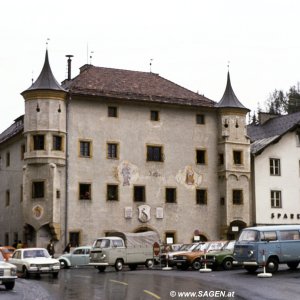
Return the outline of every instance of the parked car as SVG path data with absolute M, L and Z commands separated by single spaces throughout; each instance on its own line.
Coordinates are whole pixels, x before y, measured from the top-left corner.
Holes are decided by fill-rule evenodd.
M 201 268 L 202 264 L 202 256 L 206 253 L 210 251 L 217 250 L 221 249 L 224 245 L 228 243 L 228 241 L 212 241 L 208 242 L 200 242 L 197 247 L 190 252 L 184 252 L 178 255 L 173 256 L 173 261 L 174 265 L 176 265 L 178 269 L 185 270 L 186 270 L 191 266 L 194 270 L 198 270 Z
M 15 283 L 15 279 L 17 279 L 16 273 L 16 269 L 17 270 L 15 266 L 11 264 L 6 262 L 3 256 L 0 251 L 0 284 L 3 284 L 7 290 L 12 290 L 14 287 Z
M 159 257 L 161 265 L 166 265 L 167 263 L 167 258 L 168 260 L 168 266 L 173 266 L 173 257 L 178 254 L 186 252 L 191 251 L 196 247 L 197 247 L 198 243 L 192 243 L 190 244 L 183 244 L 175 251 L 169 251 L 161 253 L 160 258 Z
M 9 262 L 17 267 L 17 271 L 22 272 L 24 277 L 28 278 L 32 274 L 47 274 L 51 273 L 54 278 L 57 278 L 60 268 L 60 264 L 59 260 L 51 258 L 48 252 L 45 248 L 27 248 L 23 249 L 17 249 L 13 254 L 12 258 L 9 259 Z
M 15 248 L 11 246 L 2 246 L 1 248 L 0 246 L 0 251 L 2 254 L 5 260 L 8 261 L 8 259 L 12 257 L 13 253 L 15 250 Z
M 77 266 L 81 266 L 88 265 L 90 261 L 90 254 L 91 246 L 81 246 L 83 247 L 78 247 L 73 249 L 70 253 L 66 253 L 57 258 L 59 259 L 60 264 L 61 268 L 67 268 Z
M 218 269 L 216 268 L 221 267 L 225 270 L 230 270 L 233 268 L 233 264 L 234 258 L 233 256 L 235 241 L 230 241 L 230 242 L 226 244 L 218 251 L 212 251 L 207 254 L 206 253 L 206 262 L 207 266 L 213 269 Z M 202 259 L 203 264 L 205 263 L 204 259 L 203 261 Z

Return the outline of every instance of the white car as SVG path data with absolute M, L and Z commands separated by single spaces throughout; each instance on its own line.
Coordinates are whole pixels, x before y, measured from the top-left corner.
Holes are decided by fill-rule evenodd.
M 16 273 L 16 269 L 17 270 L 15 266 L 9 263 L 5 262 L 4 258 L 1 252 L 0 253 L 0 284 L 3 284 L 7 290 L 12 290 L 14 287 L 15 283 L 15 279 L 17 279 Z
M 51 258 L 48 252 L 45 248 L 26 248 L 22 249 L 17 249 L 9 260 L 9 262 L 17 267 L 17 271 L 23 273 L 24 277 L 28 278 L 30 274 L 43 274 L 52 273 L 53 278 L 57 278 L 60 268 L 60 262 L 56 259 Z

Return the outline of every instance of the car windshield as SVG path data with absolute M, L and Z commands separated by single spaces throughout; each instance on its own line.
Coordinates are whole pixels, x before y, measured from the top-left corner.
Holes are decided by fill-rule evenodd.
M 6 253 L 13 253 L 14 251 L 14 249 L 8 248 L 2 248 L 3 252 Z
M 0 261 L 4 261 L 4 259 L 2 253 L 0 251 Z
M 208 247 L 208 243 L 200 243 L 191 251 L 203 251 Z
M 99 239 L 95 242 L 94 247 L 97 248 L 109 248 L 110 246 L 110 240 L 108 239 Z
M 183 244 L 183 246 L 182 244 L 178 250 L 179 251 L 184 251 L 189 249 L 192 245 L 193 244 Z
M 46 258 L 50 257 L 50 256 L 46 250 L 42 249 L 36 249 L 32 250 L 25 250 L 23 256 L 25 258 L 31 258 L 42 257 L 46 257 Z
M 221 250 L 233 250 L 234 249 L 235 241 L 231 241 L 229 242 L 223 246 Z
M 255 242 L 253 241 L 258 241 L 258 231 L 254 230 L 243 230 L 238 240 L 241 241 L 250 241 Z

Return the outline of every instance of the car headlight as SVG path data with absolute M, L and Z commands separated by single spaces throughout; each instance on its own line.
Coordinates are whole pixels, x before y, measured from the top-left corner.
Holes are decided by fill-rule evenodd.
M 11 276 L 16 276 L 16 272 L 17 274 L 16 269 L 17 268 L 12 268 L 11 271 Z
M 182 259 L 187 259 L 187 256 L 182 256 Z
M 253 250 L 249 250 L 248 253 L 248 257 L 252 257 L 254 253 L 254 251 Z
M 104 254 L 102 254 L 101 258 L 103 261 L 106 257 L 106 255 Z
M 59 267 L 60 267 L 60 263 L 58 263 L 60 262 L 56 263 L 52 266 Z

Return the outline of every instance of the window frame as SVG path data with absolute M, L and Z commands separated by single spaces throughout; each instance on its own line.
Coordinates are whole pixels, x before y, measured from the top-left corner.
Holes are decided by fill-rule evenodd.
M 205 114 L 197 113 L 196 116 L 196 124 L 199 125 L 204 125 L 205 123 Z
M 233 150 L 233 164 L 236 165 L 243 165 L 243 151 L 241 150 Z M 238 154 L 238 157 L 235 155 Z
M 81 200 L 92 200 L 92 184 L 89 182 L 79 182 L 78 191 L 78 199 Z M 83 189 L 84 186 L 88 187 L 86 188 L 88 189 Z M 89 193 L 88 195 L 85 193 Z
M 160 114 L 159 110 L 150 110 L 150 120 L 156 122 L 160 121 Z
M 119 185 L 117 184 L 107 184 L 106 187 L 106 200 L 109 201 L 119 201 Z M 112 188 L 116 189 L 115 190 L 114 192 L 116 192 L 115 195 L 116 193 L 116 197 L 114 198 L 109 197 L 109 191 L 110 193 L 109 189 Z
M 55 134 L 55 135 L 52 136 L 52 150 L 55 151 L 63 151 L 63 136 Z M 58 143 L 57 144 L 57 139 L 60 142 Z M 58 146 L 60 147 L 57 147 Z
M 232 192 L 232 201 L 233 205 L 243 205 L 244 199 L 244 194 L 242 189 L 233 189 Z M 237 198 L 237 193 L 239 193 L 239 195 Z
M 270 193 L 270 200 L 271 208 L 282 208 L 282 192 L 279 190 L 271 190 Z M 280 197 L 275 197 L 278 195 Z
M 106 145 L 106 158 L 109 159 L 119 159 L 119 143 L 117 142 L 107 142 Z M 115 151 L 111 151 L 110 148 L 111 147 L 113 146 L 115 147 Z
M 176 187 L 166 187 L 165 190 L 165 203 L 170 203 L 172 204 L 177 203 L 177 191 Z
M 118 107 L 113 105 L 109 105 L 108 107 L 107 105 L 107 117 L 112 118 L 118 118 Z
M 32 136 L 32 147 L 33 151 L 44 151 L 46 149 L 45 145 L 46 139 L 45 134 L 35 134 L 33 135 Z
M 45 181 L 43 180 L 34 180 L 36 181 L 32 181 L 32 199 L 40 199 L 45 197 Z
M 269 158 L 270 175 L 271 176 L 281 176 L 281 160 L 278 158 L 271 158 L 273 157 Z
M 202 165 L 206 165 L 207 163 L 207 153 L 206 149 L 201 148 L 197 148 L 199 149 L 196 149 L 196 164 Z
M 146 147 L 146 161 L 149 162 L 164 162 L 164 150 L 162 145 L 147 144 Z M 159 159 L 156 159 L 155 156 L 157 156 L 157 153 L 155 153 L 158 149 L 159 151 Z M 153 151 L 151 152 L 153 153 L 149 153 L 149 150 Z
M 207 189 L 196 189 L 196 204 L 199 205 L 207 205 L 207 200 L 208 196 Z M 202 195 L 203 197 L 201 200 L 200 195 L 201 197 L 200 192 L 205 194 Z
M 146 189 L 145 185 L 134 185 L 133 188 L 133 202 L 146 202 Z M 141 194 L 142 198 L 142 200 L 140 200 L 136 198 L 137 194 L 137 193 Z M 138 189 L 141 189 L 141 191 L 138 191 Z
M 79 146 L 78 144 L 79 150 L 79 157 L 84 158 L 91 158 L 92 156 L 92 141 L 90 140 L 84 139 L 80 139 L 79 142 Z M 85 154 L 86 150 L 86 147 L 83 148 L 82 146 L 83 144 L 87 144 L 88 146 L 88 154 Z

